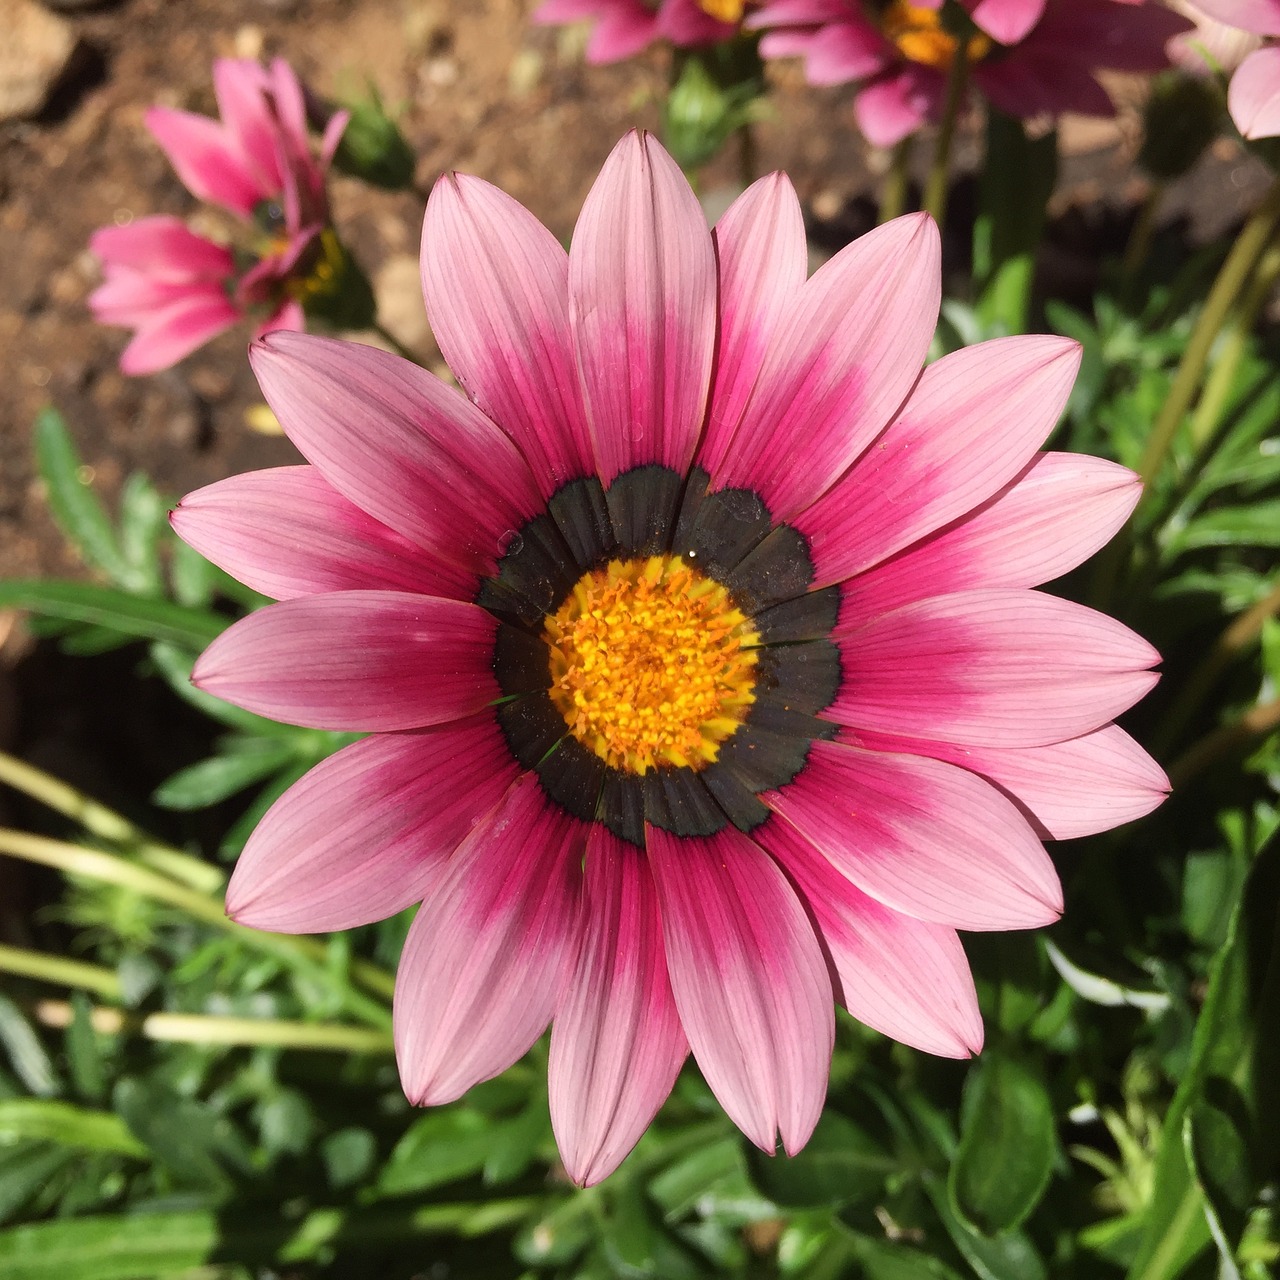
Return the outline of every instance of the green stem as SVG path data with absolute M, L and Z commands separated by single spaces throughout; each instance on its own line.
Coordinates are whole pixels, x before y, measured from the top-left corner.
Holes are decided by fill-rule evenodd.
M 382 324 L 375 320 L 372 327 L 374 332 L 391 347 L 394 352 L 403 358 L 421 367 L 421 361 L 418 355 L 406 346 Z
M 46 953 L 0 944 L 0 971 L 63 986 L 86 990 L 111 999 L 120 999 L 121 990 L 118 976 L 110 969 Z
M 330 978 L 324 946 L 314 940 L 265 932 L 241 926 L 227 917 L 220 903 L 149 870 L 109 853 L 7 829 L 0 829 L 0 853 L 54 868 L 64 873 L 116 885 L 177 908 L 194 918 L 234 936 L 250 948 L 271 954 L 296 968 L 303 968 L 312 976 Z M 338 990 L 348 1011 L 377 1027 L 389 1026 L 390 1015 L 385 1005 L 342 985 Z M 394 976 L 367 962 L 353 962 L 351 974 L 386 997 L 394 992 Z
M 1244 752 L 1258 740 L 1280 727 L 1280 697 L 1270 702 L 1254 706 L 1234 721 L 1207 735 L 1196 743 L 1169 767 L 1168 776 L 1175 790 L 1187 784 L 1196 774 L 1221 759 Z
M 909 136 L 896 144 L 891 151 L 889 167 L 885 175 L 879 208 L 878 221 L 882 224 L 899 216 L 905 211 L 907 190 L 907 175 L 911 140 Z
M 92 835 L 115 844 L 127 845 L 138 861 L 194 889 L 209 893 L 221 890 L 226 878 L 219 869 L 169 846 L 155 841 L 121 815 L 87 796 L 68 784 L 10 755 L 0 752 L 0 781 L 75 821 Z
M 213 1045 L 255 1046 L 357 1052 L 388 1053 L 393 1051 L 392 1037 L 387 1031 L 332 1023 L 307 1023 L 298 1021 L 164 1012 L 138 1015 L 112 1008 L 96 1007 L 89 1011 L 92 1028 L 106 1034 L 131 1033 L 158 1041 Z M 63 1027 L 70 1024 L 75 1012 L 68 1002 L 48 1000 L 37 1002 L 33 1009 L 36 1019 L 46 1026 Z
M 1238 236 L 1209 293 L 1186 348 L 1165 401 L 1156 419 L 1138 470 L 1145 485 L 1149 486 L 1159 471 L 1178 428 L 1192 404 L 1210 355 L 1211 349 L 1231 310 L 1280 221 L 1280 178 L 1277 178 L 1264 199 Z
M 932 164 L 926 183 L 923 206 L 925 211 L 932 215 L 940 231 L 944 229 L 949 186 L 949 166 L 950 152 L 959 111 L 963 101 L 968 78 L 968 53 L 966 41 L 958 41 L 950 70 L 943 114 L 937 137 Z
M 1127 244 L 1123 258 L 1121 272 L 1121 291 L 1123 296 L 1128 297 L 1136 279 L 1148 256 L 1158 215 L 1165 191 L 1165 183 L 1156 180 L 1151 186 L 1140 210 Z

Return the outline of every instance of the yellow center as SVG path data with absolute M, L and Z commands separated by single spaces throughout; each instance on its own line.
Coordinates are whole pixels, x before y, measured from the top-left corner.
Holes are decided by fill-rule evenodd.
M 742 19 L 747 0 L 697 0 L 699 7 L 711 17 L 723 23 L 737 23 Z
M 715 759 L 720 746 L 742 723 L 753 700 L 759 637 L 723 585 L 699 573 L 678 556 L 617 560 L 582 576 L 558 611 L 545 619 L 544 637 L 550 649 L 551 700 L 564 717 L 568 730 L 609 765 L 638 774 L 663 765 L 700 769 Z
M 958 40 L 942 24 L 938 11 L 899 0 L 893 0 L 881 18 L 882 29 L 887 39 L 894 43 L 908 60 L 933 67 L 945 72 L 950 70 L 958 47 Z M 991 50 L 990 38 L 979 33 L 970 38 L 966 47 L 968 62 L 978 62 Z

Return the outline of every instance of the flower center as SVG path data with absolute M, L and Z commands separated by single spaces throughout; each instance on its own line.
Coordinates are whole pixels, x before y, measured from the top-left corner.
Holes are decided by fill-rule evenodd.
M 723 585 L 693 569 L 678 555 L 610 561 L 605 567 L 584 574 L 556 613 L 545 618 L 544 636 L 550 652 L 551 699 L 573 735 L 610 766 L 640 774 L 663 765 L 698 769 L 715 760 L 720 745 L 738 729 L 754 699 L 759 637 Z
M 904 0 L 893 0 L 880 19 L 885 38 L 893 42 L 908 60 L 933 67 L 945 72 L 950 70 L 960 42 L 943 26 L 938 10 L 908 3 Z M 980 33 L 970 36 L 966 48 L 969 63 L 979 62 L 991 49 L 991 39 Z
M 724 23 L 736 23 L 741 21 L 748 0 L 697 0 L 699 7 L 714 19 Z

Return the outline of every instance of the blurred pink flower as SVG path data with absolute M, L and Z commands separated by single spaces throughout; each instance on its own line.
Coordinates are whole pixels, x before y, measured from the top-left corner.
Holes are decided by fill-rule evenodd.
M 979 30 L 967 40 L 971 83 L 998 109 L 1016 117 L 1073 112 L 1110 116 L 1115 108 L 1093 73 L 1103 69 L 1148 73 L 1169 66 L 1166 42 L 1192 24 L 1159 4 L 1130 0 L 964 0 Z M 809 80 L 816 84 L 862 83 L 854 107 L 860 129 L 875 146 L 892 146 L 940 115 L 958 41 L 941 22 L 941 0 L 866 5 L 858 0 L 765 0 L 747 17 L 746 26 L 766 31 L 760 47 L 764 57 L 804 56 Z
M 277 58 L 268 69 L 251 60 L 218 59 L 213 66 L 213 79 L 221 120 L 159 106 L 147 112 L 145 122 L 188 189 L 200 199 L 223 207 L 246 225 L 249 265 L 229 248 L 194 233 L 171 217 L 146 217 L 126 226 L 102 228 L 91 238 L 91 248 L 103 264 L 105 282 L 88 300 L 97 320 L 136 329 L 120 361 L 123 372 L 141 375 L 168 367 L 244 316 L 258 317 L 257 332 L 305 327 L 299 292 L 308 271 L 326 256 L 322 238 L 329 219 L 325 184 L 328 165 L 348 119 L 338 112 L 326 127 L 319 158 L 311 155 L 303 90 L 292 68 Z
M 1246 56 L 1232 76 L 1228 92 L 1228 108 L 1235 124 L 1245 138 L 1256 139 L 1280 136 L 1280 45 L 1269 44 Z M 1194 0 L 1194 6 L 1219 23 L 1262 37 L 1280 37 L 1280 0 Z
M 464 395 L 384 351 L 305 335 L 271 334 L 250 352 L 264 395 L 309 464 L 233 477 L 187 496 L 172 517 L 181 537 L 276 603 L 235 624 L 201 656 L 193 678 L 202 689 L 274 719 L 372 734 L 321 763 L 273 805 L 246 846 L 227 893 L 233 919 L 279 932 L 348 929 L 421 903 L 398 969 L 394 1029 L 403 1088 L 416 1104 L 445 1103 L 518 1060 L 549 1024 L 552 1123 L 570 1176 L 592 1184 L 618 1165 L 664 1101 L 690 1049 L 727 1114 L 763 1149 L 802 1147 L 824 1105 L 836 1001 L 873 1028 L 932 1053 L 967 1057 L 983 1042 L 975 991 L 956 931 L 1028 928 L 1053 922 L 1063 906 L 1057 875 L 1039 840 L 1098 832 L 1151 811 L 1168 787 L 1160 768 L 1112 720 L 1155 683 L 1153 648 L 1105 615 L 1030 589 L 1077 566 L 1122 526 L 1141 488 L 1132 471 L 1096 458 L 1038 451 L 1063 409 L 1080 360 L 1076 343 L 1049 335 L 998 338 L 923 368 L 940 304 L 939 234 L 924 214 L 900 218 L 853 242 L 806 281 L 806 243 L 797 195 L 779 173 L 750 186 L 709 234 L 698 201 L 670 156 L 635 132 L 618 144 L 587 199 L 568 251 L 519 204 L 482 180 L 446 174 L 428 202 L 421 257 L 427 314 Z
M 739 0 L 565 0 L 545 0 L 533 13 L 533 22 L 554 25 L 591 21 L 595 24 L 586 49 L 587 61 L 598 64 L 615 62 L 635 55 L 656 40 L 665 40 L 678 46 L 700 46 L 731 38 L 737 30 L 737 20 L 744 6 Z M 733 20 L 720 21 L 716 15 L 723 15 Z

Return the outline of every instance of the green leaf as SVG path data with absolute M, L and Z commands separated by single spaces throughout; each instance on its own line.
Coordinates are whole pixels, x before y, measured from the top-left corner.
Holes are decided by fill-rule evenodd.
M 116 1109 L 130 1130 L 168 1170 L 176 1185 L 223 1193 L 231 1187 L 231 1180 L 220 1159 L 227 1152 L 227 1122 L 203 1105 L 154 1080 L 124 1079 L 117 1084 L 113 1099 Z
M 104 1063 L 102 1042 L 91 1021 L 91 1003 L 83 992 L 73 992 L 70 999 L 74 1015 L 67 1029 L 65 1042 L 67 1063 L 75 1091 L 83 1097 L 99 1102 L 106 1097 L 106 1072 Z
M 964 1093 L 960 1142 L 949 1173 L 948 1190 L 952 1205 L 962 1217 L 984 1235 L 994 1235 L 1017 1227 L 1032 1212 L 1048 1185 L 1058 1147 L 1052 1103 L 1042 1081 L 1028 1069 L 1011 1059 L 990 1053 L 971 1066 Z
M 1243 1173 L 1255 1188 L 1274 1176 L 1280 1154 L 1280 1045 L 1274 1032 L 1280 1018 L 1280 842 L 1274 835 L 1255 860 L 1224 946 L 1211 967 L 1206 995 L 1195 1029 L 1190 1060 L 1162 1126 L 1152 1198 L 1145 1215 L 1143 1238 L 1129 1273 L 1129 1280 L 1173 1280 L 1213 1242 L 1207 1205 L 1218 1223 L 1239 1225 L 1239 1204 L 1249 1193 L 1238 1181 Z
M 219 802 L 272 774 L 293 756 L 289 743 L 268 739 L 254 739 L 250 750 L 239 750 L 233 754 L 215 756 L 183 769 L 167 778 L 152 794 L 151 800 L 162 807 L 173 810 L 192 810 L 204 808 Z
M 16 1098 L 0 1101 L 0 1145 L 30 1140 L 46 1141 L 62 1146 L 109 1152 L 136 1157 L 145 1157 L 147 1149 L 134 1138 L 120 1117 L 112 1113 L 91 1110 L 58 1100 Z
M 1211 511 L 1191 521 L 1183 528 L 1170 536 L 1165 546 L 1165 554 L 1171 557 L 1196 548 L 1237 546 L 1268 548 L 1280 547 L 1280 498 L 1247 506 L 1228 507 Z
M 319 1149 L 330 1185 L 337 1191 L 362 1181 L 372 1169 L 376 1153 L 376 1142 L 371 1132 L 361 1128 L 345 1128 L 330 1134 L 321 1142 Z
M 18 1143 L 8 1148 L 0 1148 L 0 1221 L 6 1221 L 46 1187 L 51 1179 L 69 1164 L 79 1158 L 73 1150 L 35 1141 Z M 0 1265 L 0 1271 L 9 1280 L 9 1272 Z M 0 1264 L 5 1260 L 0 1249 Z
M 1024 1233 L 1014 1230 L 995 1237 L 987 1237 L 975 1231 L 954 1212 L 945 1186 L 936 1176 L 929 1174 L 924 1177 L 924 1186 L 948 1234 L 979 1280 L 1048 1280 L 1044 1264 L 1031 1241 Z
M 881 1193 L 886 1178 L 898 1169 L 898 1164 L 882 1146 L 851 1120 L 836 1112 L 827 1111 L 822 1117 L 805 1147 L 794 1157 L 765 1155 L 752 1148 L 747 1156 L 753 1179 L 762 1192 L 777 1204 L 787 1207 L 809 1207 L 872 1199 Z
M 126 478 L 121 495 L 120 534 L 121 547 L 129 567 L 129 578 L 118 583 L 139 594 L 154 596 L 163 594 L 164 586 L 160 563 L 159 548 L 161 537 L 168 535 L 167 504 L 147 478 L 139 472 Z
M 26 1018 L 12 1001 L 0 994 L 0 1042 L 6 1050 L 14 1070 L 30 1092 L 43 1098 L 61 1092 L 52 1063 L 39 1038 Z
M 903 1244 L 878 1241 L 860 1237 L 857 1243 L 857 1258 L 862 1268 L 863 1280 L 962 1280 L 955 1271 L 936 1258 Z
M 0 608 L 12 608 L 111 629 L 131 638 L 158 640 L 189 648 L 200 649 L 206 646 L 229 625 L 230 620 L 214 613 L 164 601 L 139 598 L 121 590 L 69 582 L 26 580 L 12 580 L 0 583 Z
M 431 1112 L 414 1122 L 394 1148 L 376 1183 L 376 1195 L 386 1197 L 411 1194 L 476 1174 L 482 1169 L 489 1155 L 490 1121 L 476 1112 L 465 1108 L 449 1108 Z
M 103 571 L 119 583 L 129 576 L 129 566 L 119 546 L 105 510 L 86 479 L 86 471 L 71 439 L 62 416 L 53 407 L 46 407 L 37 416 L 34 428 L 34 440 L 37 465 L 45 485 L 50 508 L 60 528 L 88 564 Z

